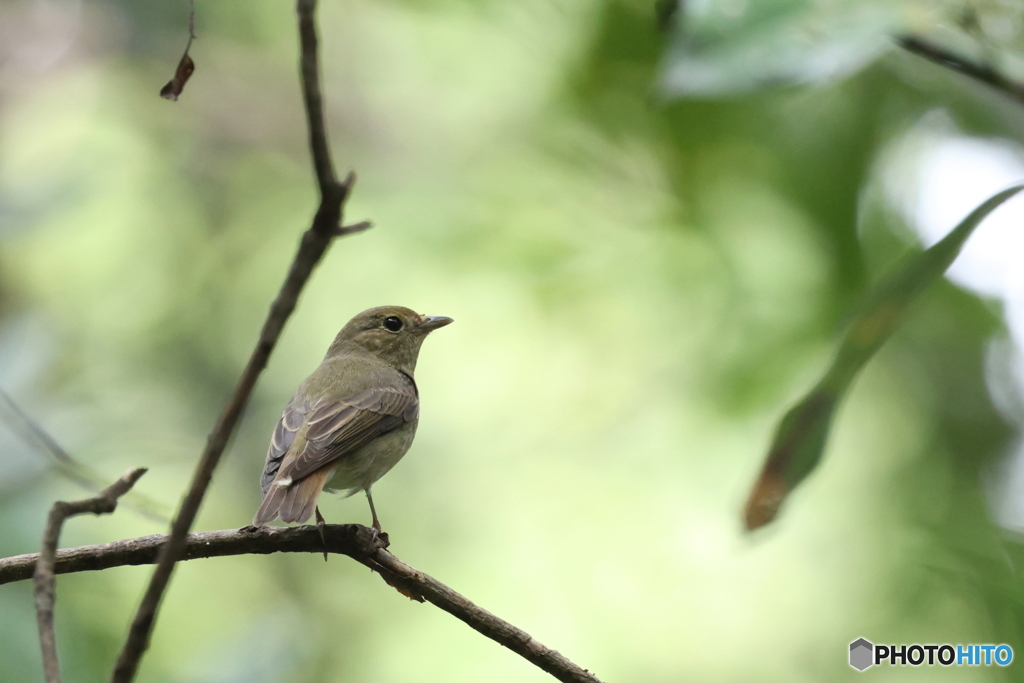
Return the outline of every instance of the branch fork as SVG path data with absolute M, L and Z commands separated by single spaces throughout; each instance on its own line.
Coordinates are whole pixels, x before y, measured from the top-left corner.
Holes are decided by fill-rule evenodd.
M 421 602 L 429 602 L 459 619 L 478 632 L 511 650 L 564 683 L 602 683 L 596 676 L 539 642 L 523 630 L 501 619 L 429 575 L 405 563 L 389 551 L 387 537 L 368 527 L 356 524 L 324 525 L 322 538 L 317 526 L 279 527 L 252 527 L 190 534 L 186 538 L 181 560 L 189 560 L 247 554 L 268 554 L 278 552 L 318 554 L 325 552 L 347 556 L 378 573 L 384 581 L 409 598 Z M 170 541 L 170 535 L 153 535 L 105 544 L 62 550 L 56 553 L 56 561 L 51 565 L 56 573 L 80 572 L 154 563 Z M 40 556 L 32 554 L 0 559 L 0 585 L 29 578 Z
M 74 502 L 56 501 L 51 508 L 44 533 L 42 548 L 35 561 L 33 575 L 35 603 L 45 677 L 46 683 L 60 683 L 61 677 L 54 629 L 55 581 L 55 568 L 59 538 L 64 523 L 69 517 L 89 513 L 97 515 L 113 513 L 117 508 L 118 499 L 128 492 L 147 470 L 143 467 L 128 472 L 110 486 L 95 496 Z

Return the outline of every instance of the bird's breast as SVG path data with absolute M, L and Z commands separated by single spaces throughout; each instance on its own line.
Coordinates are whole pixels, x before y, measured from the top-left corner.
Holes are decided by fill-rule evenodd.
M 346 490 L 349 495 L 361 490 L 367 490 L 402 458 L 409 449 L 413 441 L 419 420 L 405 423 L 393 430 L 375 438 L 365 445 L 342 457 L 325 487 L 332 490 Z

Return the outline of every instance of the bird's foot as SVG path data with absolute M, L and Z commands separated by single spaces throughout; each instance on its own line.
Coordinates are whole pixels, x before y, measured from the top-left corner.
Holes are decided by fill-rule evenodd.
M 383 544 L 383 548 L 389 546 L 389 538 L 387 533 L 382 531 L 380 523 L 375 518 L 371 528 L 374 540 L 378 540 Z

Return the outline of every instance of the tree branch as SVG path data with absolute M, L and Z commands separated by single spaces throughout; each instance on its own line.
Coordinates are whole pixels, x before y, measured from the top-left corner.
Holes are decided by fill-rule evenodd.
M 923 38 L 911 34 L 896 37 L 897 44 L 904 49 L 939 65 L 962 74 L 993 87 L 1020 103 L 1024 103 L 1024 84 L 1012 80 L 1002 74 L 989 64 L 984 62 L 977 62 L 949 51 L 942 47 Z
M 334 237 L 339 234 L 344 203 L 356 178 L 351 173 L 342 184 L 337 181 L 331 164 L 320 89 L 314 12 L 316 0 L 298 0 L 301 49 L 301 77 L 310 132 L 310 143 L 321 199 L 310 228 L 305 232 L 286 279 L 271 308 L 255 348 L 228 402 L 217 421 L 194 473 L 190 487 L 173 522 L 167 543 L 162 547 L 155 570 L 134 618 L 125 644 L 119 656 L 112 678 L 113 683 L 128 683 L 134 679 L 141 656 L 146 649 L 160 603 L 173 571 L 174 563 L 181 558 L 186 545 L 186 539 L 226 445 L 238 422 L 255 384 L 278 340 L 285 323 L 295 308 L 300 293 Z
M 320 84 L 318 58 L 318 39 L 315 20 L 316 0 L 298 0 L 297 5 L 301 50 L 300 63 L 301 80 L 313 163 L 322 196 L 326 196 L 336 190 L 337 183 L 328 143 Z
M 31 556 L 33 560 L 25 569 L 35 566 L 33 575 L 35 602 L 45 678 L 47 683 L 60 683 L 60 669 L 55 639 L 54 620 L 55 588 L 55 565 L 60 534 L 66 518 L 86 513 L 105 514 L 114 512 L 119 498 L 129 491 L 146 471 L 144 467 L 127 472 L 118 480 L 94 497 L 73 502 L 55 502 L 51 508 L 44 533 L 41 553 Z
M 325 525 L 323 541 L 316 527 L 248 527 L 238 530 L 224 530 L 191 534 L 186 537 L 181 558 L 185 560 L 245 554 L 268 554 L 278 552 L 320 553 L 324 551 L 348 556 L 381 574 L 383 579 L 404 594 L 421 602 L 425 600 L 458 618 L 477 631 L 523 657 L 561 681 L 568 683 L 601 683 L 597 677 L 576 665 L 559 653 L 544 646 L 525 632 L 479 607 L 460 594 L 426 574 L 409 566 L 386 550 L 387 537 L 374 534 L 372 529 L 357 524 Z M 67 573 L 99 570 L 121 566 L 149 564 L 155 562 L 170 538 L 166 535 L 154 535 L 104 544 L 67 549 L 56 552 L 55 573 Z M 0 559 L 0 585 L 29 578 L 39 555 L 29 554 Z
M 322 542 L 316 527 L 255 527 L 188 534 L 181 560 L 188 560 L 247 554 L 269 554 L 279 552 L 323 552 L 325 541 L 328 552 L 357 558 L 368 554 L 383 546 L 383 541 L 374 544 L 371 530 L 360 525 L 325 525 L 325 536 Z M 165 533 L 107 543 L 60 550 L 56 553 L 55 574 L 102 570 L 115 567 L 154 564 L 169 538 Z M 30 579 L 39 554 L 26 554 L 0 559 L 0 585 Z
M 511 650 L 559 680 L 568 683 L 600 683 L 599 679 L 587 670 L 581 668 L 558 652 L 550 649 L 534 639 L 529 634 L 476 605 L 460 594 L 428 575 L 407 565 L 385 549 L 381 549 L 362 563 L 380 572 L 387 582 L 406 594 L 411 593 L 414 599 L 419 596 L 459 619 L 480 633 Z

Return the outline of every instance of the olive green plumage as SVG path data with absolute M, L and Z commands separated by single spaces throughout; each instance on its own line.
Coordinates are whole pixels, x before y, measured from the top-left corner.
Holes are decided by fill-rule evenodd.
M 261 482 L 264 499 L 252 522 L 259 527 L 279 517 L 286 522 L 306 522 L 313 513 L 322 489 L 345 491 L 348 495 L 361 490 L 367 493 L 375 529 L 381 531 L 370 494 L 371 486 L 403 457 L 412 443 L 418 421 L 419 401 L 414 372 L 420 346 L 429 332 L 452 322 L 451 318 L 422 316 L 405 307 L 387 306 L 366 310 L 353 318 L 338 334 L 319 367 L 302 383 L 290 401 L 272 435 Z

